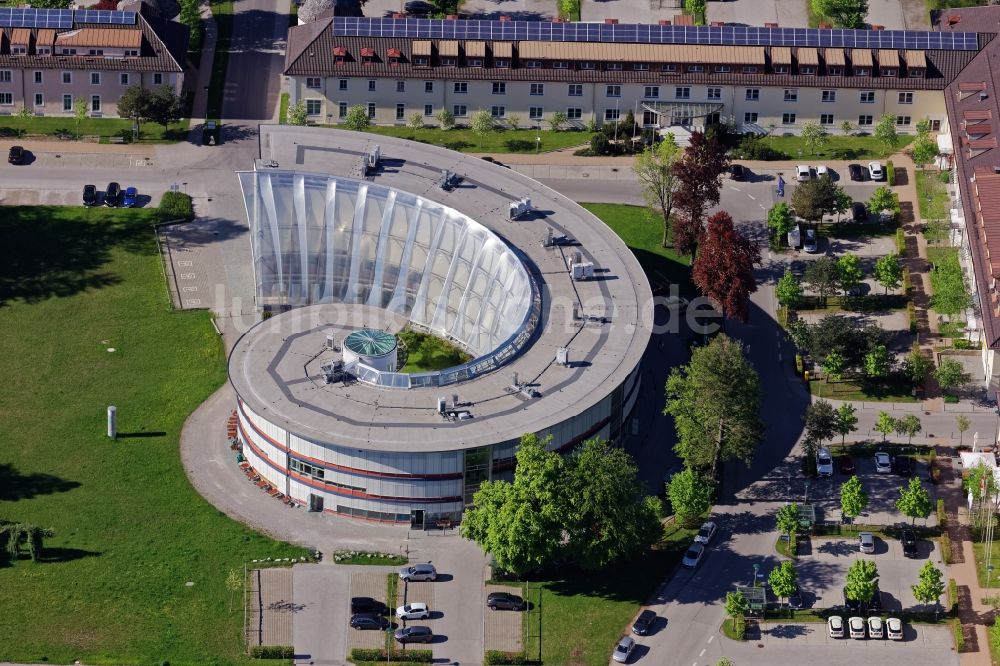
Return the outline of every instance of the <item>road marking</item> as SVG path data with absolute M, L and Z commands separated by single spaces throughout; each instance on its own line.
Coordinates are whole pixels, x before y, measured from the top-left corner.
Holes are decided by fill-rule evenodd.
M 201 300 L 199 299 L 190 299 L 186 302 L 190 305 L 196 305 L 200 306 L 201 304 Z
M 184 260 L 186 261 L 178 261 L 177 264 L 180 267 L 192 267 L 193 265 L 193 261 L 189 260 Z
M 747 196 L 752 200 L 756 201 L 756 198 L 752 195 L 748 194 Z
M 183 280 L 194 279 L 196 275 L 195 273 L 183 273 L 178 276 L 178 277 Z
M 198 287 L 184 287 L 183 286 L 182 291 L 187 292 L 196 292 L 198 291 Z
M 740 192 L 742 192 L 742 190 L 738 188 L 734 187 L 731 186 L 730 188 L 735 191 Z
M 714 639 L 714 635 L 713 635 L 709 637 L 707 642 L 710 644 L 712 643 Z
M 699 657 L 705 656 L 704 655 L 706 651 L 706 650 L 704 647 L 699 654 Z

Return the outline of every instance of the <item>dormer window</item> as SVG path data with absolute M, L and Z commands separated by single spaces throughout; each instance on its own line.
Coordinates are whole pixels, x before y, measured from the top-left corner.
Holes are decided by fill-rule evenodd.
M 373 48 L 369 47 L 363 47 L 361 50 L 361 58 L 363 64 L 370 64 L 375 62 L 375 52 Z
M 803 75 L 814 75 L 816 72 L 816 67 L 809 65 L 804 66 L 800 66 L 799 73 Z
M 595 70 L 597 65 L 593 62 L 580 62 L 577 67 L 581 70 Z
M 880 75 L 884 77 L 896 77 L 898 69 L 893 68 L 882 68 L 880 71 Z
M 758 68 L 755 66 L 742 66 L 742 73 L 747 74 L 755 74 L 758 72 Z
M 716 65 L 713 70 L 717 73 L 727 73 L 731 71 L 731 67 L 728 65 Z
M 105 54 L 104 53 L 103 49 L 90 49 L 89 51 L 89 55 L 94 56 L 102 56 Z
M 395 48 L 389 48 L 386 53 L 389 65 L 392 66 L 398 65 L 402 55 L 399 49 Z
M 633 63 L 633 70 L 638 71 L 646 71 L 650 69 L 648 63 Z
M 789 65 L 776 65 L 772 68 L 775 74 L 789 74 Z
M 611 62 L 606 64 L 606 70 L 613 71 L 618 71 L 624 69 L 622 63 Z
M 841 76 L 843 73 L 843 68 L 840 66 L 827 66 L 827 74 L 831 76 Z
M 672 74 L 677 72 L 677 65 L 671 63 L 669 64 L 664 64 L 662 70 L 665 74 L 666 73 Z
M 568 69 L 570 64 L 566 61 L 554 61 L 552 64 L 552 68 L 557 69 Z
M 854 72 L 856 76 L 870 76 L 871 72 L 870 68 L 864 67 L 858 67 L 860 68 L 855 68 Z
M 540 60 L 527 60 L 524 65 L 528 68 L 541 68 L 542 64 Z
M 429 62 L 427 56 L 414 56 L 413 61 L 414 65 L 419 67 L 422 66 L 428 66 Z
M 697 73 L 704 72 L 704 66 L 700 64 L 689 64 L 686 68 L 688 72 Z
M 444 66 L 454 67 L 457 63 L 457 57 L 447 56 L 449 57 L 441 57 L 441 65 Z
M 467 58 L 467 66 L 472 67 L 483 67 L 483 58 Z
M 77 53 L 76 49 L 74 48 L 63 48 L 61 54 L 64 55 L 76 55 Z
M 923 78 L 925 75 L 925 70 L 921 69 L 910 69 L 908 73 L 910 78 Z
M 134 49 L 126 49 L 124 52 L 125 57 L 138 57 L 139 55 L 139 51 Z
M 494 67 L 499 68 L 510 68 L 510 60 L 507 58 L 494 58 Z
M 47 46 L 45 47 L 37 47 L 36 49 L 37 55 L 42 55 L 47 56 L 51 54 L 51 48 Z
M 342 64 L 346 61 L 347 52 L 345 47 L 341 46 L 336 46 L 333 50 L 334 57 L 336 66 Z
M 12 46 L 11 53 L 13 55 L 27 55 L 27 46 Z

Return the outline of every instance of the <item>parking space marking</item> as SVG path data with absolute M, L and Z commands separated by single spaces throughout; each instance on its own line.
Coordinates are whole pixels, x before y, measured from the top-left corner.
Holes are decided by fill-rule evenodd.
M 198 291 L 198 287 L 184 287 L 183 286 L 182 291 L 187 292 L 196 292 Z
M 201 300 L 199 299 L 190 299 L 186 302 L 190 305 L 195 306 L 200 306 L 201 304 Z
M 714 639 L 714 635 L 713 635 L 709 637 L 707 643 L 710 644 L 712 643 Z
M 704 655 L 707 650 L 706 648 L 703 648 L 700 652 L 698 656 L 699 656 L 699 658 L 704 656 Z
M 190 279 L 194 279 L 197 275 L 194 273 L 183 273 L 178 275 L 179 279 L 190 280 Z
M 189 260 L 180 260 L 182 261 L 177 261 L 178 268 L 179 267 L 192 267 L 193 265 L 193 261 Z

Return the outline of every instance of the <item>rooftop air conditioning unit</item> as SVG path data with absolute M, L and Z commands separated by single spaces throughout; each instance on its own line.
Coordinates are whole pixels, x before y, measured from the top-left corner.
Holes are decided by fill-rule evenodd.
M 563 366 L 568 366 L 568 348 L 564 347 L 561 347 L 556 349 L 556 364 Z
M 439 414 L 445 414 L 447 410 L 447 400 L 443 397 L 438 397 L 437 400 L 437 410 Z

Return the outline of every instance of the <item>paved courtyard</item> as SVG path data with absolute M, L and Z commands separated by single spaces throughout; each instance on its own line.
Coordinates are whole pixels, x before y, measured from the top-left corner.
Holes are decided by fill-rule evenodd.
M 523 647 L 523 622 L 524 616 L 522 612 L 505 610 L 486 611 L 485 628 L 485 638 L 484 642 L 486 650 L 498 650 L 512 652 L 520 651 Z M 522 590 L 518 587 L 498 585 L 487 585 L 484 594 L 484 600 L 492 592 L 505 592 L 519 596 L 523 595 Z

